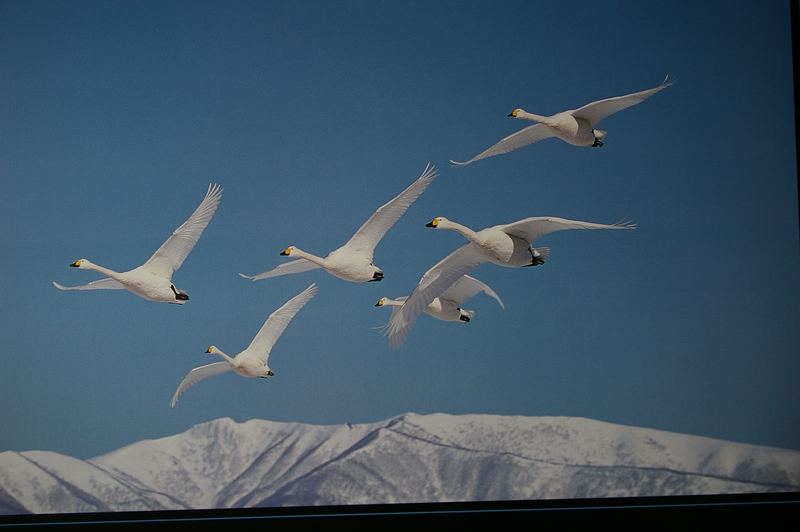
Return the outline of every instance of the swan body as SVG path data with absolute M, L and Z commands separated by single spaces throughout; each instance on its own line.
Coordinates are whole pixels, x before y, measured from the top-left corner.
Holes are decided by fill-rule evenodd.
M 294 246 L 286 247 L 279 255 L 296 257 L 296 260 L 285 263 L 271 270 L 255 275 L 238 274 L 244 278 L 255 281 L 276 276 L 298 273 L 318 268 L 322 268 L 332 275 L 344 280 L 357 283 L 381 281 L 385 273 L 373 263 L 374 249 L 386 233 L 397 221 L 408 208 L 424 191 L 437 175 L 435 168 L 429 163 L 422 174 L 400 194 L 376 210 L 372 215 L 344 245 L 334 250 L 324 257 L 317 256 Z
M 218 184 L 210 184 L 205 197 L 189 218 L 180 226 L 173 233 L 145 263 L 129 271 L 118 272 L 96 264 L 85 258 L 79 259 L 70 264 L 71 267 L 93 270 L 107 277 L 83 285 L 67 287 L 55 282 L 54 286 L 61 290 L 125 289 L 149 301 L 183 304 L 189 299 L 188 294 L 176 288 L 171 279 L 174 273 L 182 264 L 195 245 L 216 211 L 221 199 L 222 189 Z
M 173 408 L 183 393 L 196 383 L 211 376 L 231 371 L 244 377 L 254 377 L 267 378 L 275 375 L 268 365 L 269 355 L 274 345 L 290 322 L 303 306 L 317 294 L 318 288 L 313 282 L 310 286 L 289 300 L 269 315 L 264 323 L 247 348 L 232 357 L 228 355 L 214 345 L 208 346 L 206 353 L 219 356 L 224 360 L 192 369 L 182 380 L 178 386 L 169 404 Z
M 607 132 L 596 128 L 601 120 L 617 112 L 642 102 L 672 84 L 666 77 L 662 83 L 653 88 L 625 95 L 603 99 L 589 103 L 579 108 L 564 111 L 548 116 L 531 113 L 519 108 L 514 109 L 508 116 L 513 118 L 537 122 L 504 138 L 469 160 L 461 162 L 450 160 L 451 164 L 458 166 L 466 165 L 481 159 L 510 152 L 530 144 L 552 137 L 556 137 L 569 144 L 581 147 L 598 147 L 603 146 Z
M 486 284 L 468 275 L 464 275 L 453 284 L 439 296 L 435 297 L 424 310 L 425 313 L 439 320 L 463 323 L 468 323 L 476 315 L 473 310 L 462 309 L 462 305 L 464 301 L 480 292 L 483 292 L 495 299 L 503 309 L 504 305 L 498 295 Z M 392 306 L 392 316 L 401 308 L 408 297 L 404 296 L 396 299 L 385 297 L 380 298 L 374 306 Z
M 437 217 L 425 226 L 437 229 L 454 230 L 470 241 L 448 255 L 423 274 L 417 286 L 399 308 L 392 315 L 385 331 L 392 346 L 399 347 L 404 341 L 419 315 L 425 311 L 430 303 L 446 291 L 460 278 L 481 264 L 489 262 L 503 267 L 516 268 L 542 265 L 549 257 L 549 248 L 543 247 L 534 248 L 531 243 L 552 232 L 571 229 L 634 229 L 636 224 L 624 222 L 612 224 L 604 224 L 554 217 L 530 217 L 512 223 L 493 226 L 477 231 L 443 217 Z

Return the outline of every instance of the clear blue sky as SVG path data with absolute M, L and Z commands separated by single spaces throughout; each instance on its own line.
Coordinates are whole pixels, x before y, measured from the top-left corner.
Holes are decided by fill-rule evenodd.
M 800 277 L 789 2 L 483 1 L 354 1 L 136 1 L 0 1 L 0 160 L 2 227 L 0 234 L 0 335 L 3 351 L 0 379 L 0 450 L 48 449 L 87 459 L 137 440 L 169 435 L 222 416 L 316 423 L 372 422 L 409 411 L 573 416 L 800 450 L 799 313 Z M 485 264 L 472 273 L 500 294 L 506 310 L 484 295 L 468 301 L 477 317 L 465 326 L 421 316 L 404 347 L 394 350 L 376 328 L 388 320 L 390 310 L 373 306 L 379 297 L 408 295 L 424 270 L 465 241 L 459 235 L 423 227 L 437 214 L 477 228 L 546 214 L 608 224 L 627 217 L 640 225 L 635 231 L 565 231 L 536 242 L 553 250 L 545 266 L 515 270 Z M 77 286 L 101 276 L 67 267 L 82 256 L 119 271 L 141 264 L 194 209 L 213 180 L 225 187 L 221 208 L 173 280 L 192 297 L 185 307 L 148 302 L 125 291 L 61 292 L 50 281 Z M 287 260 L 278 253 L 289 244 L 322 255 L 345 242 L 372 212 L 414 180 L 430 160 L 441 175 L 388 233 L 374 255 L 387 277 L 380 283 L 352 284 L 318 271 L 251 283 L 236 274 L 265 271 Z M 461 168 L 450 168 L 448 159 L 464 160 L 525 124 L 505 116 L 516 106 L 544 115 L 657 85 L 667 74 L 678 83 L 645 102 L 604 120 L 606 143 L 601 149 L 577 148 L 553 139 Z M 314 281 L 321 291 L 294 319 L 271 353 L 272 380 L 217 376 L 190 388 L 173 411 L 168 401 L 187 370 L 215 359 L 203 352 L 212 343 L 233 354 L 246 347 L 268 314 Z

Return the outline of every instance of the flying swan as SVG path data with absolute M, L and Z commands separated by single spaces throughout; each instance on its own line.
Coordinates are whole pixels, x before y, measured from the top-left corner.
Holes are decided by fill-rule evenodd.
M 504 138 L 492 146 L 465 162 L 449 161 L 456 166 L 463 166 L 484 158 L 509 152 L 550 137 L 557 137 L 570 144 L 583 147 L 603 147 L 603 140 L 608 132 L 595 128 L 601 120 L 617 112 L 642 102 L 672 84 L 665 78 L 660 85 L 653 88 L 622 96 L 608 98 L 589 103 L 575 110 L 568 110 L 549 116 L 537 115 L 518 108 L 509 113 L 509 117 L 537 122 Z
M 532 247 L 531 243 L 552 232 L 571 229 L 634 229 L 637 225 L 626 222 L 603 224 L 553 217 L 530 217 L 508 224 L 492 226 L 476 232 L 465 226 L 441 217 L 436 217 L 425 227 L 454 230 L 470 241 L 451 253 L 425 272 L 416 287 L 397 311 L 393 313 L 385 331 L 392 346 L 399 347 L 405 340 L 417 318 L 434 299 L 446 291 L 453 283 L 479 265 L 488 262 L 501 266 L 515 268 L 542 265 L 549 256 L 549 247 Z
M 295 246 L 286 247 L 279 255 L 299 257 L 297 259 L 283 264 L 271 270 L 251 276 L 240 273 L 242 277 L 255 281 L 276 276 L 304 272 L 321 267 L 334 276 L 348 281 L 360 283 L 383 280 L 384 272 L 373 264 L 374 249 L 386 233 L 391 228 L 414 201 L 418 198 L 437 175 L 435 168 L 429 163 L 419 178 L 393 199 L 376 210 L 372 215 L 344 245 L 331 252 L 325 257 L 320 257 L 304 251 Z
M 79 259 L 69 265 L 73 267 L 94 270 L 107 277 L 79 286 L 66 287 L 56 282 L 52 282 L 57 289 L 64 290 L 125 289 L 149 301 L 183 304 L 190 298 L 187 293 L 175 287 L 171 279 L 174 272 L 178 270 L 195 245 L 214 214 L 221 200 L 222 188 L 217 184 L 210 184 L 205 197 L 190 217 L 178 228 L 172 234 L 145 263 L 129 271 L 117 272 L 93 263 L 85 258 Z
M 248 347 L 232 358 L 214 345 L 207 347 L 206 353 L 221 356 L 224 360 L 194 368 L 182 379 L 171 400 L 170 405 L 173 409 L 178 400 L 190 387 L 204 379 L 212 376 L 231 371 L 245 377 L 254 377 L 267 378 L 275 375 L 268 365 L 269 354 L 274 345 L 292 319 L 309 300 L 315 296 L 318 291 L 316 284 L 312 283 L 309 287 L 285 303 L 278 309 L 270 314 Z
M 439 320 L 466 323 L 470 321 L 476 313 L 472 310 L 463 309 L 461 305 L 467 299 L 482 291 L 497 301 L 501 308 L 505 308 L 503 303 L 499 297 L 489 286 L 475 278 L 468 275 L 463 275 L 441 294 L 433 299 L 424 310 L 425 313 Z M 375 305 L 377 307 L 392 306 L 392 316 L 399 310 L 407 299 L 407 295 L 396 299 L 381 297 Z

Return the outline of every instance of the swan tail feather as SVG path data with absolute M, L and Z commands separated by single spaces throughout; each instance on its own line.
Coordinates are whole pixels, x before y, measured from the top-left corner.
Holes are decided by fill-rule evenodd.
M 537 247 L 533 250 L 545 261 L 549 260 L 550 252 L 551 251 L 549 247 Z

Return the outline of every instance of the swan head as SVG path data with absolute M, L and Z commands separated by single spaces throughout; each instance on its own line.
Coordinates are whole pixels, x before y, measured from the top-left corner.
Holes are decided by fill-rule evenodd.
M 509 117 L 518 118 L 518 115 L 524 111 L 520 108 L 517 108 L 513 110 L 507 115 Z
M 374 306 L 378 307 L 386 305 L 387 299 L 386 297 L 381 297 Z
M 280 255 L 283 256 L 290 256 L 296 250 L 295 246 L 289 246 L 282 251 L 281 251 Z
M 446 225 L 448 221 L 446 218 L 442 217 L 435 217 L 432 221 L 427 224 L 426 223 L 426 227 L 439 229 L 440 228 L 445 228 L 444 225 Z
M 219 354 L 220 351 L 219 350 L 216 346 L 213 345 L 209 345 L 205 353 L 210 354 Z
M 87 269 L 91 263 L 91 262 L 86 259 L 82 258 L 75 261 L 68 266 L 73 267 Z

